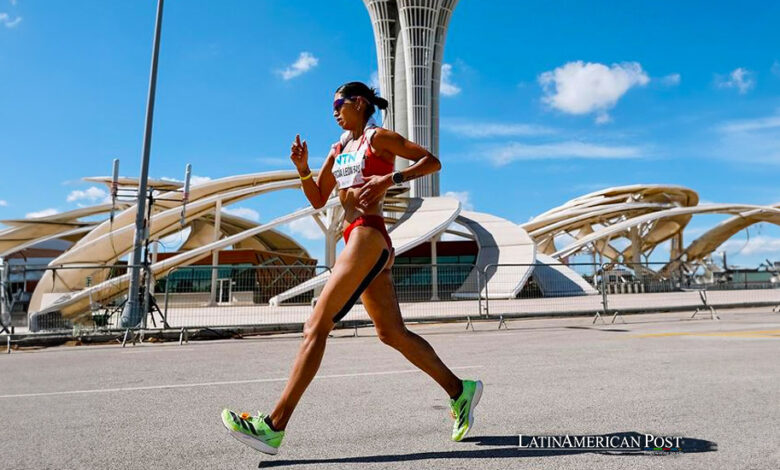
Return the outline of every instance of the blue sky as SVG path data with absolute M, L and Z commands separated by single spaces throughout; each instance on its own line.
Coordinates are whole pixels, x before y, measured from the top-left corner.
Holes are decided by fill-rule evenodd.
M 469 207 L 521 222 L 575 197 L 608 186 L 643 183 L 678 184 L 693 188 L 705 202 L 780 203 L 780 38 L 780 2 L 607 2 L 491 1 L 461 0 L 453 15 L 445 50 L 446 76 L 441 103 L 441 193 L 456 192 Z M 182 178 L 185 163 L 192 163 L 195 175 L 212 178 L 291 167 L 286 153 L 296 132 L 308 140 L 314 164 L 318 164 L 340 132 L 329 111 L 334 89 L 346 80 L 370 81 L 377 64 L 369 17 L 361 1 L 208 1 L 166 2 L 150 176 Z M 101 200 L 100 188 L 80 181 L 80 177 L 109 174 L 112 158 L 121 158 L 122 175 L 138 175 L 155 8 L 154 0 L 128 2 L 0 0 L 0 219 L 20 218 L 45 210 L 64 211 Z M 753 266 L 766 257 L 780 259 L 780 231 L 773 225 L 751 227 L 749 246 L 744 231 L 726 246 L 731 262 Z M 285 191 L 236 204 L 243 215 L 266 221 L 307 203 L 301 191 Z M 286 228 L 319 257 L 324 245 L 311 222 Z M 724 217 L 694 216 L 686 241 Z

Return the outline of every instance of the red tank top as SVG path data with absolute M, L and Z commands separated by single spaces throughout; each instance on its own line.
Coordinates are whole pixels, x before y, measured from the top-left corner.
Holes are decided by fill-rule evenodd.
M 394 164 L 384 160 L 375 153 L 372 148 L 371 143 L 376 131 L 376 127 L 372 127 L 364 131 L 363 135 L 356 151 L 365 143 L 366 147 L 365 152 L 365 159 L 362 171 L 362 177 L 377 176 L 382 176 L 394 172 Z M 340 141 L 333 145 L 337 153 L 341 153 L 346 142 Z M 354 185 L 356 187 L 362 186 L 364 183 Z

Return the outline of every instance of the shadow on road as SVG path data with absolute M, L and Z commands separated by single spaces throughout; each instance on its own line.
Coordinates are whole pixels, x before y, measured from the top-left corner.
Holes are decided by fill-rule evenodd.
M 595 450 L 567 449 L 529 450 L 519 448 L 519 438 L 517 434 L 501 436 L 476 436 L 465 439 L 461 442 L 474 444 L 478 446 L 490 446 L 485 449 L 467 449 L 454 451 L 424 452 L 401 454 L 372 455 L 335 458 L 261 461 L 258 467 L 263 468 L 297 465 L 340 463 L 372 463 L 413 461 L 439 459 L 461 459 L 543 457 L 589 453 L 608 455 L 632 455 L 643 456 L 648 454 L 643 452 L 601 449 Z M 690 453 L 709 452 L 717 450 L 717 443 L 701 439 L 683 437 L 679 443 L 683 453 Z M 608 439 L 615 437 L 619 439 L 643 438 L 644 434 L 633 432 L 621 432 L 600 435 Z

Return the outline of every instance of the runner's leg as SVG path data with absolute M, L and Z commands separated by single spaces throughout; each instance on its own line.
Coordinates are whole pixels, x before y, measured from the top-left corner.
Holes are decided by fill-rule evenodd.
M 374 324 L 379 338 L 382 342 L 391 346 L 400 352 L 411 362 L 430 376 L 443 387 L 449 396 L 456 395 L 461 389 L 461 381 L 442 361 L 428 342 L 423 338 L 407 329 L 403 322 L 398 303 L 391 274 L 392 258 L 384 269 L 369 285 L 361 297 L 362 302 Z M 375 237 L 381 239 L 381 234 L 375 230 Z
M 387 262 L 388 255 L 385 241 L 378 232 L 376 238 L 369 235 L 376 230 L 366 227 L 356 227 L 351 233 L 349 242 L 337 258 L 333 271 L 316 303 L 313 313 L 304 325 L 303 339 L 286 386 L 274 409 L 270 414 L 271 425 L 278 430 L 285 428 L 298 402 L 319 368 L 323 356 L 328 335 L 337 322 L 359 297 L 361 288 L 365 289 L 371 279 Z

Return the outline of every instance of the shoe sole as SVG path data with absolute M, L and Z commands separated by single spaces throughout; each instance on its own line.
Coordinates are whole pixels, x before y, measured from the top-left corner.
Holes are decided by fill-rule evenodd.
M 275 455 L 278 453 L 278 449 L 271 446 L 265 443 L 260 440 L 238 431 L 233 431 L 223 419 L 222 421 L 228 432 L 231 436 L 240 442 L 258 451 L 271 455 Z
M 468 422 L 468 427 L 466 431 L 463 435 L 460 440 L 463 440 L 469 433 L 471 429 L 473 424 L 474 418 L 473 412 L 480 400 L 483 389 L 483 383 L 478 380 L 476 382 L 475 393 L 473 398 L 469 409 Z

